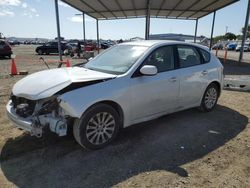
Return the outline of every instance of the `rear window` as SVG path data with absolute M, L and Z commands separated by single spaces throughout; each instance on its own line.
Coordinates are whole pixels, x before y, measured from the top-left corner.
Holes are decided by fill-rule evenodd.
M 201 60 L 200 55 L 196 49 L 197 48 L 191 47 L 193 46 L 183 45 L 178 45 L 177 47 L 179 58 L 179 62 L 180 68 L 183 68 L 197 65 L 201 64 Z
M 202 56 L 205 63 L 209 62 L 210 60 L 210 53 L 202 49 L 199 49 L 200 52 Z

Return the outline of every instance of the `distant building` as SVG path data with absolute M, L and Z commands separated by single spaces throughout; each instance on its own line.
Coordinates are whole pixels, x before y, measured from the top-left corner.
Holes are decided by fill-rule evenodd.
M 195 36 L 191 35 L 177 34 L 172 33 L 169 33 L 165 34 L 155 34 L 149 35 L 149 39 L 152 40 L 173 40 L 178 41 L 193 42 Z M 207 37 L 201 36 L 197 36 L 196 39 L 197 42 L 199 43 L 205 39 Z
M 135 38 L 131 38 L 130 41 L 135 41 L 144 40 L 144 38 L 138 37 L 133 37 Z

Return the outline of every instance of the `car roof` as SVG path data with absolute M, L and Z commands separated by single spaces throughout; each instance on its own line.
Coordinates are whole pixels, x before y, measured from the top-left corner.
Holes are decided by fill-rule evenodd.
M 208 47 L 198 44 L 194 43 L 186 42 L 177 41 L 167 40 L 142 40 L 138 41 L 135 41 L 127 42 L 119 44 L 120 45 L 127 45 L 144 46 L 151 47 L 161 45 L 172 45 L 176 44 L 183 45 L 188 45 L 198 47 L 203 49 L 209 51 Z

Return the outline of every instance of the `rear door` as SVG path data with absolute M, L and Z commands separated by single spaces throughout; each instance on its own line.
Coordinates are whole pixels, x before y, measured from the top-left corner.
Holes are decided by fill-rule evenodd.
M 180 83 L 180 107 L 183 108 L 187 108 L 199 105 L 201 97 L 207 84 L 208 80 L 207 76 L 209 70 L 206 69 L 206 64 L 203 63 L 203 59 L 201 54 L 197 48 L 190 45 L 177 45 L 178 63 L 179 67 Z
M 135 121 L 149 116 L 155 115 L 160 113 L 173 111 L 178 105 L 179 82 L 179 78 L 175 69 L 175 63 L 174 50 L 173 46 L 166 46 L 158 48 L 149 55 L 141 66 L 146 65 L 152 65 L 156 66 L 158 70 L 157 74 L 153 76 L 149 76 L 141 75 L 139 71 L 140 67 L 131 79 L 130 85 L 131 97 L 131 115 Z

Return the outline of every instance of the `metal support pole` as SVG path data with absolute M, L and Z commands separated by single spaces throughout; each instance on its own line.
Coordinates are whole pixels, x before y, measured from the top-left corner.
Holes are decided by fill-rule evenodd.
M 83 36 L 84 44 L 85 46 L 86 39 L 85 26 L 85 14 L 84 13 L 82 14 L 83 18 Z
M 244 50 L 245 41 L 247 36 L 248 25 L 249 21 L 250 11 L 250 0 L 248 0 L 248 4 L 246 16 L 245 22 L 245 26 L 244 28 L 242 42 L 240 52 L 239 59 L 239 63 L 242 61 Z
M 99 20 L 97 18 L 96 22 L 97 34 L 97 43 L 98 55 L 99 53 Z
M 194 39 L 194 43 L 196 43 L 197 33 L 198 23 L 198 19 L 196 19 L 195 33 Z
M 145 40 L 148 40 L 149 39 L 150 29 L 150 0 L 148 0 L 147 4 L 146 19 L 146 23 L 145 27 L 146 25 L 145 30 Z
M 58 45 L 58 49 L 60 61 L 62 61 L 62 57 L 61 44 L 60 28 L 59 16 L 58 5 L 58 0 L 55 0 L 55 7 L 56 19 L 57 31 Z M 62 63 L 60 62 L 61 63 L 57 66 L 60 67 L 61 67 Z
M 213 16 L 212 28 L 211 33 L 210 42 L 210 46 L 209 48 L 211 51 L 213 40 L 214 25 L 215 21 L 216 11 L 214 11 Z

